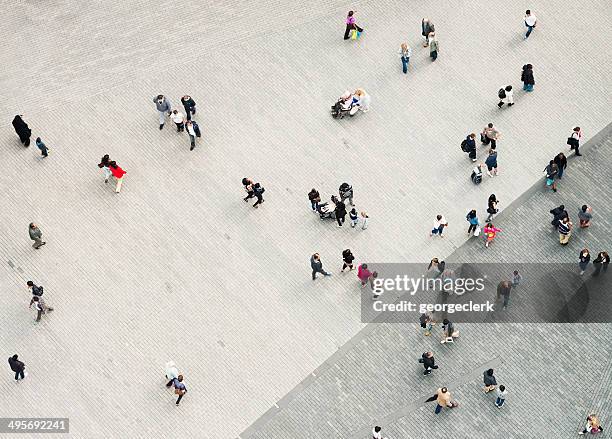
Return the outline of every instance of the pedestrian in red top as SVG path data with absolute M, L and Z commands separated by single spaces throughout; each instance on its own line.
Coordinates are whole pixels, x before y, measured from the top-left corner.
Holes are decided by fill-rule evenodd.
M 114 176 L 117 181 L 116 188 L 115 192 L 118 193 L 120 192 L 123 180 L 123 178 L 126 173 L 121 167 L 120 168 L 114 160 L 109 163 L 109 167 L 113 176 Z
M 372 272 L 368 270 L 368 265 L 364 263 L 358 267 L 358 271 L 357 275 L 361 283 L 362 288 L 366 286 L 369 280 L 372 275 Z

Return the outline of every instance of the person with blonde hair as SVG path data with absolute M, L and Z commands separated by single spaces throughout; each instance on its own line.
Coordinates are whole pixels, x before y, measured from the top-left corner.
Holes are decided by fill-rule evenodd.
M 358 88 L 353 95 L 353 103 L 358 106 L 361 111 L 365 112 L 369 111 L 370 97 L 363 88 Z
M 406 44 L 408 43 L 402 43 L 400 47 L 399 54 L 402 62 L 403 74 L 407 74 L 409 62 L 410 58 L 412 54 L 412 49 Z
M 587 423 L 585 427 L 582 431 L 577 434 L 582 435 L 583 435 L 587 433 L 595 434 L 603 431 L 603 429 L 599 423 L 599 421 L 595 414 L 590 414 L 587 418 Z

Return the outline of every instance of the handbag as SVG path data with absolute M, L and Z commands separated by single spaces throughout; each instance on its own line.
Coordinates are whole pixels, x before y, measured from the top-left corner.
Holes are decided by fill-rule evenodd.
M 572 137 L 568 137 L 567 141 L 566 143 L 571 146 L 572 146 L 572 150 L 577 145 L 578 141 L 578 140 Z
M 186 392 L 185 391 L 184 389 L 180 389 L 176 388 L 174 393 L 178 395 L 182 395 Z
M 351 33 L 350 38 L 350 39 L 355 40 L 358 38 L 359 34 L 359 32 L 355 29 L 353 29 L 349 32 Z
M 474 236 L 476 236 L 476 237 L 480 235 L 481 231 L 481 229 L 479 225 L 475 230 L 474 232 Z

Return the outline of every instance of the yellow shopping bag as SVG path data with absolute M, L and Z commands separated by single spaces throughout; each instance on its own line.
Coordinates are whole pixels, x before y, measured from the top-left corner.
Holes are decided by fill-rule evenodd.
M 355 40 L 358 38 L 358 31 L 355 29 L 353 29 L 349 32 L 351 32 L 350 39 Z

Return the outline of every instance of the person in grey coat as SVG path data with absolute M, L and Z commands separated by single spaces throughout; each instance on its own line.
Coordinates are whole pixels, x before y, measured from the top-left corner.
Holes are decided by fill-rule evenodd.
M 310 261 L 311 266 L 312 270 L 312 279 L 315 280 L 316 278 L 316 274 L 319 273 L 323 274 L 325 276 L 331 276 L 331 274 L 325 271 L 323 268 L 322 262 L 318 253 L 316 253 L 311 256 Z
M 31 246 L 35 249 L 39 249 L 41 246 L 46 244 L 46 242 L 42 241 L 42 233 L 41 231 L 35 223 L 30 223 L 29 226 L 29 234 L 30 238 L 34 241 L 34 244 Z
M 165 123 L 165 119 L 166 115 L 170 116 L 172 112 L 171 104 L 169 100 L 165 96 L 161 94 L 152 99 L 155 104 L 159 115 L 159 130 L 163 129 Z

